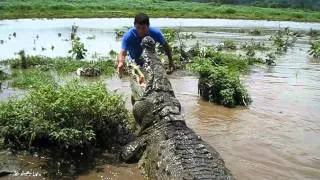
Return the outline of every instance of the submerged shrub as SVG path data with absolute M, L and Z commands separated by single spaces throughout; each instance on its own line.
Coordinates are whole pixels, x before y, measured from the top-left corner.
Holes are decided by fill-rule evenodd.
M 231 71 L 225 66 L 215 66 L 211 59 L 199 59 L 192 64 L 188 67 L 193 71 L 198 72 L 200 75 L 198 87 L 199 92 L 200 96 L 206 100 L 210 101 L 229 107 L 234 107 L 238 105 L 245 106 L 249 105 L 251 103 L 251 99 L 245 87 L 240 80 L 239 74 L 235 71 Z
M 128 131 L 128 112 L 125 108 L 125 103 L 120 95 L 107 91 L 102 83 L 87 85 L 81 85 L 76 82 L 72 82 L 65 85 L 45 85 L 32 89 L 23 99 L 10 99 L 9 101 L 0 103 L 0 123 L 1 128 L 0 137 L 4 139 L 6 146 L 25 149 L 33 147 L 53 147 L 63 149 L 80 148 L 87 145 L 94 146 L 111 146 L 115 143 L 120 143 L 125 137 L 125 135 Z

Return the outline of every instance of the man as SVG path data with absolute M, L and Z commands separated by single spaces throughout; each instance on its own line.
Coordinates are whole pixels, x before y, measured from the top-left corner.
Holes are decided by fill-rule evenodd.
M 134 27 L 128 30 L 129 31 L 124 34 L 122 41 L 122 45 L 121 50 L 118 57 L 118 64 L 117 71 L 119 75 L 120 78 L 124 69 L 126 56 L 127 56 L 127 52 L 129 52 L 129 56 L 137 65 L 142 66 L 144 62 L 142 61 L 140 57 L 142 53 L 142 49 L 141 44 L 142 38 L 146 36 L 150 36 L 157 42 L 161 44 L 164 48 L 169 61 L 169 73 L 170 73 L 174 70 L 174 66 L 172 58 L 171 49 L 171 48 L 166 41 L 162 33 L 159 29 L 152 27 L 150 27 L 149 17 L 145 14 L 144 13 L 140 13 L 135 16 L 134 23 Z

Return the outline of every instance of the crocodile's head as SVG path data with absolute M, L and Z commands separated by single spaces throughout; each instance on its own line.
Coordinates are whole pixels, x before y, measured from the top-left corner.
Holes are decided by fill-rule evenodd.
M 155 51 L 156 43 L 152 37 L 148 36 L 147 36 L 143 38 L 141 44 L 142 48 L 153 52 Z

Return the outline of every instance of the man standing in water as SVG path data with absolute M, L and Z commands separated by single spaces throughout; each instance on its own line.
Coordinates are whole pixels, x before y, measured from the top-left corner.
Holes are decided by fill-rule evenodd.
M 144 13 L 140 13 L 135 16 L 134 23 L 134 27 L 128 30 L 123 36 L 121 50 L 118 57 L 118 64 L 117 71 L 119 75 L 120 79 L 121 78 L 125 65 L 125 61 L 127 54 L 128 51 L 130 59 L 134 61 L 137 65 L 142 66 L 144 62 L 143 61 L 140 57 L 142 53 L 141 40 L 142 42 L 143 37 L 147 36 L 151 36 L 155 41 L 161 44 L 164 48 L 169 61 L 169 73 L 173 72 L 175 67 L 172 59 L 171 48 L 167 42 L 166 41 L 162 33 L 159 29 L 152 27 L 150 27 L 149 17 L 145 14 Z

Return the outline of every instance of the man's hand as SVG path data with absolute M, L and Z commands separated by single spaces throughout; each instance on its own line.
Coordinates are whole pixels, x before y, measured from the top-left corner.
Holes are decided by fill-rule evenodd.
M 117 71 L 119 78 L 122 78 L 123 73 L 124 69 L 124 63 L 122 62 L 118 62 Z
M 127 55 L 126 50 L 122 49 L 119 54 L 118 58 L 118 62 L 117 71 L 119 78 L 122 78 L 123 73 L 125 65 L 124 61 L 125 63 L 126 53 Z
M 175 69 L 175 66 L 173 62 L 171 48 L 167 42 L 164 46 L 166 55 L 167 55 L 169 62 L 169 69 L 167 70 L 167 74 L 171 74 Z
M 167 74 L 172 74 L 176 69 L 176 68 L 173 62 L 169 62 L 169 69 L 167 70 Z

